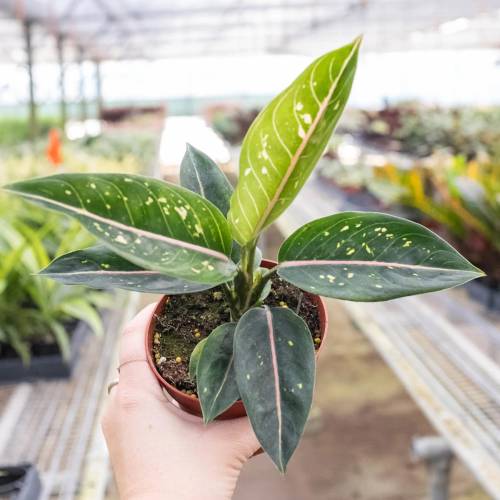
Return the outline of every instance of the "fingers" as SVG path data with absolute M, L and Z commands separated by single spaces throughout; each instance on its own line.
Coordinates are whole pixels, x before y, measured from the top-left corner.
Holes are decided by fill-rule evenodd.
M 168 410 L 179 418 L 180 418 L 187 422 L 194 424 L 202 424 L 203 422 L 201 416 L 194 415 L 181 408 L 178 402 L 174 400 L 172 396 L 164 389 L 162 389 L 163 395 L 168 403 Z
M 237 419 L 217 422 L 223 426 L 231 426 L 231 432 L 234 440 L 233 444 L 239 449 L 245 458 L 251 458 L 261 447 L 254 432 L 248 417 L 242 417 Z M 226 433 L 227 435 L 227 428 Z
M 146 307 L 135 316 L 124 328 L 120 343 L 119 356 L 120 376 L 117 391 L 150 392 L 161 397 L 161 389 L 147 362 L 145 340 L 148 326 L 157 303 L 153 303 Z

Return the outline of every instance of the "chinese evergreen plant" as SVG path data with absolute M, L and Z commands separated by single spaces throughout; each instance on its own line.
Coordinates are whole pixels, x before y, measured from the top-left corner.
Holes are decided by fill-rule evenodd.
M 280 248 L 277 266 L 269 270 L 258 267 L 260 256 L 256 245 L 261 233 L 289 206 L 306 181 L 325 148 L 347 102 L 355 74 L 360 38 L 317 59 L 287 88 L 265 107 L 246 134 L 241 150 L 239 179 L 235 191 L 215 163 L 203 153 L 189 146 L 181 166 L 181 187 L 143 176 L 110 174 L 63 174 L 16 183 L 6 188 L 39 204 L 75 217 L 104 244 L 56 258 L 41 274 L 71 284 L 169 294 L 195 293 L 221 285 L 231 312 L 231 321 L 216 328 L 192 353 L 190 373 L 195 377 L 205 422 L 210 422 L 241 397 L 258 439 L 279 469 L 283 472 L 302 434 L 311 405 L 315 375 L 315 358 L 312 337 L 304 321 L 290 309 L 262 306 L 272 278 L 276 275 L 307 292 L 346 300 L 377 301 L 453 287 L 483 274 L 440 238 L 417 223 L 379 213 L 348 212 L 334 214 L 308 223 L 291 235 Z

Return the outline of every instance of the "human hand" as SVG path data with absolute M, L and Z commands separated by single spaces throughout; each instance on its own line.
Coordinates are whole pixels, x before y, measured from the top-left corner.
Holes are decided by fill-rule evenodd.
M 179 408 L 164 394 L 147 363 L 144 340 L 148 323 L 156 304 L 150 304 L 126 325 L 122 336 L 119 356 L 120 376 L 118 385 L 111 390 L 108 404 L 103 416 L 102 424 L 121 500 L 155 500 L 160 499 L 193 500 L 230 499 L 234 491 L 239 474 L 243 465 L 258 449 L 259 445 L 247 418 L 213 422 L 205 426 L 201 418 L 188 414 Z

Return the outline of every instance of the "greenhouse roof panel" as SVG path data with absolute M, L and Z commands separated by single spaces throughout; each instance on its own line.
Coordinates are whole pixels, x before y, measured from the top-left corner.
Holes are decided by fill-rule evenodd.
M 170 57 L 250 53 L 291 53 L 314 54 L 340 44 L 361 33 L 365 34 L 365 50 L 386 51 L 417 49 L 480 48 L 500 47 L 500 0 L 445 0 L 437 1 L 390 0 L 171 0 L 167 2 L 159 0 L 0 0 L 0 27 L 3 42 L 0 51 L 0 60 L 20 62 L 25 46 L 23 23 L 32 22 L 32 40 L 38 61 L 56 60 L 55 39 L 62 36 L 70 56 L 83 51 L 84 57 L 98 60 L 115 59 L 156 59 Z

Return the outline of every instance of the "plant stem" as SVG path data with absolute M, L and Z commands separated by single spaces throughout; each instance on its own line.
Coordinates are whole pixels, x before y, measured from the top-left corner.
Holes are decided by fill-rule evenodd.
M 241 247 L 241 258 L 239 268 L 236 276 L 234 280 L 234 291 L 237 310 L 237 319 L 247 310 L 254 284 L 254 272 L 253 274 L 256 244 L 256 239 Z
M 247 309 L 258 302 L 265 287 L 269 280 L 276 274 L 277 270 L 277 266 L 273 268 L 268 270 L 263 274 L 259 278 L 254 284 L 251 294 L 249 298 Z
M 236 321 L 238 318 L 238 311 L 236 307 L 235 300 L 234 290 L 232 286 L 225 282 L 222 286 L 222 290 L 226 300 L 229 306 L 230 312 L 230 317 L 231 321 Z
M 228 287 L 231 291 L 232 302 L 231 311 L 232 320 L 236 321 L 249 309 L 258 303 L 261 296 L 266 285 L 269 281 L 277 272 L 277 267 L 262 272 L 254 273 L 254 261 L 257 241 L 253 240 L 241 248 L 241 260 L 232 287 Z M 228 300 L 231 306 L 231 297 Z

